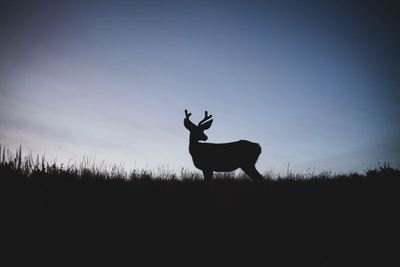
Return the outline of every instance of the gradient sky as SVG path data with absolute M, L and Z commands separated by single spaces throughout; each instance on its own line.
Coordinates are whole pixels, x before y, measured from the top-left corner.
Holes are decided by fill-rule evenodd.
M 80 161 L 84 155 L 115 163 L 123 163 L 126 168 L 156 168 L 162 166 L 175 170 L 182 168 L 194 169 L 188 150 L 189 134 L 183 126 L 184 109 L 191 110 L 194 123 L 201 119 L 206 109 L 214 116 L 213 126 L 206 132 L 210 142 L 227 142 L 244 139 L 260 143 L 263 150 L 256 167 L 261 171 L 285 172 L 288 164 L 295 172 L 310 169 L 340 171 L 362 171 L 376 166 L 377 162 L 391 162 L 397 167 L 400 159 L 400 54 L 399 5 L 391 1 L 226 1 L 3 1 L 0 5 L 0 143 L 13 149 L 21 144 L 24 150 L 47 155 L 49 159 Z

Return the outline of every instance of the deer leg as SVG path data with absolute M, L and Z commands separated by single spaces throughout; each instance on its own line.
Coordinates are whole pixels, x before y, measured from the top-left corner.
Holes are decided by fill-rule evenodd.
M 254 165 L 252 166 L 244 166 L 240 168 L 247 174 L 245 175 L 247 175 L 252 179 L 256 181 L 259 181 L 264 179 L 264 178 L 258 171 L 255 167 Z
M 204 178 L 205 181 L 209 181 L 212 180 L 213 175 L 213 171 L 211 170 L 203 170 L 203 174 Z

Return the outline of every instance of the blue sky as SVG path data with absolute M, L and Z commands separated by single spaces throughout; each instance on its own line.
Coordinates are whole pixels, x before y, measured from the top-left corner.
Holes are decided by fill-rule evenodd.
M 22 145 L 24 150 L 47 155 L 51 159 L 80 161 L 84 155 L 115 163 L 122 163 L 128 168 L 156 168 L 164 165 L 174 170 L 182 168 L 194 169 L 188 150 L 188 133 L 183 126 L 184 109 L 190 109 L 194 121 L 201 119 L 205 109 L 214 116 L 213 127 L 207 131 L 209 142 L 227 142 L 244 139 L 260 143 L 263 149 L 257 165 L 260 171 L 285 172 L 289 161 L 294 172 L 315 168 L 336 171 L 364 170 L 381 162 L 391 162 L 395 165 L 400 161 L 399 54 L 399 30 L 395 27 L 398 5 L 384 6 L 374 1 L 361 5 L 351 2 L 327 2 L 263 1 L 72 1 L 67 3 L 39 1 L 34 4 L 12 1 L 2 7 L 2 39 L 0 47 L 0 143 L 12 148 Z

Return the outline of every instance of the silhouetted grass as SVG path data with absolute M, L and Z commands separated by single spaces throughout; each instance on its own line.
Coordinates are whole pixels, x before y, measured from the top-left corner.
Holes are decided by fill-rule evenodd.
M 20 147 L 14 154 L 1 147 L 0 152 L 1 238 L 4 258 L 10 258 L 14 264 L 50 263 L 54 265 L 115 264 L 125 261 L 134 266 L 162 265 L 209 266 L 396 266 L 398 247 L 399 207 L 399 187 L 400 171 L 387 165 L 380 166 L 363 174 L 332 174 L 327 172 L 319 174 L 291 174 L 286 177 L 269 174 L 270 178 L 262 182 L 254 182 L 238 174 L 231 173 L 219 175 L 213 182 L 204 183 L 199 174 L 184 170 L 178 175 L 163 169 L 156 171 L 140 170 L 126 171 L 118 165 L 109 167 L 102 163 L 97 164 L 86 158 L 79 164 L 58 165 L 54 162 L 49 163 L 43 157 L 23 156 Z

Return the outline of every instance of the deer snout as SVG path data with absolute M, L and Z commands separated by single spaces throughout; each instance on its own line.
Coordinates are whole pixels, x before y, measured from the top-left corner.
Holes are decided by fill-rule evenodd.
M 208 139 L 208 137 L 206 136 L 202 137 L 198 140 L 203 141 L 207 141 Z
M 208 137 L 203 133 L 201 133 L 199 139 L 201 141 L 207 141 L 208 139 Z

